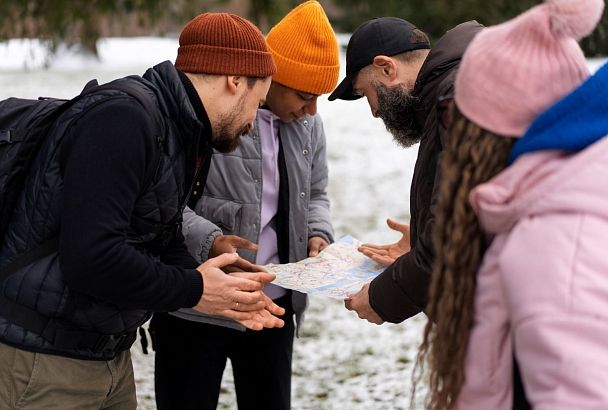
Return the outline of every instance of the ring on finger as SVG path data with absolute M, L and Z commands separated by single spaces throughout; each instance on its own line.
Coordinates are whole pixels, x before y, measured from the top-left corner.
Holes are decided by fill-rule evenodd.
M 239 302 L 237 301 L 236 303 L 235 310 L 237 310 L 238 312 L 239 308 Z

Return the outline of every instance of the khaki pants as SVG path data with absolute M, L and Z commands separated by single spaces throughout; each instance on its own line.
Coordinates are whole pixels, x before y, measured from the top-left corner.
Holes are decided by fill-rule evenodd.
M 134 410 L 137 406 L 133 370 L 129 351 L 123 351 L 112 361 L 94 361 L 74 359 L 22 350 L 0 343 L 0 409 L 29 409 L 86 410 L 91 409 Z

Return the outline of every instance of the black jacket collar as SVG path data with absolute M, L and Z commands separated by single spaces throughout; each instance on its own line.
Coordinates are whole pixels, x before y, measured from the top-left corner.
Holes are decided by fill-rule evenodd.
M 466 49 L 475 36 L 484 26 L 475 21 L 469 21 L 458 25 L 442 36 L 432 48 L 421 68 L 414 88 L 413 95 L 419 98 L 421 103 L 417 111 L 417 118 L 422 127 L 431 108 L 435 107 L 440 95 L 437 95 L 438 85 L 445 77 L 451 73 L 453 68 L 458 66 Z

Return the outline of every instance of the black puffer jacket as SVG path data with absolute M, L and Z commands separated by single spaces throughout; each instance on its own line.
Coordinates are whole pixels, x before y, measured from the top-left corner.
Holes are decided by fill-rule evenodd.
M 422 67 L 412 94 L 420 99 L 420 104 L 417 114 L 417 121 L 422 131 L 421 139 L 411 187 L 410 214 L 411 251 L 401 257 L 370 283 L 370 304 L 384 321 L 398 323 L 422 311 L 427 303 L 429 282 L 434 258 L 432 239 L 432 232 L 434 224 L 434 209 L 437 197 L 438 183 L 438 169 L 446 130 L 440 120 L 441 98 L 452 94 L 455 75 L 463 53 L 472 39 L 483 27 L 476 22 L 472 21 L 458 25 L 443 36 L 432 49 Z
M 202 278 L 194 268 L 198 265 L 188 254 L 178 229 L 173 230 L 172 240 L 161 252 L 153 244 L 159 226 L 179 223 L 201 148 L 208 146 L 210 127 L 203 108 L 189 80 L 166 61 L 147 71 L 143 78 L 135 76 L 122 79 L 146 93 L 161 115 L 152 115 L 133 97 L 120 91 L 108 90 L 90 93 L 60 117 L 43 146 L 27 182 L 0 250 L 0 267 L 6 265 L 18 255 L 54 237 L 59 237 L 58 250 L 29 264 L 5 279 L 0 296 L 0 341 L 28 350 L 86 359 L 110 359 L 119 351 L 129 348 L 137 328 L 149 318 L 149 311 L 168 311 L 195 305 L 202 294 Z M 38 315 L 39 319 L 32 322 L 31 315 Z

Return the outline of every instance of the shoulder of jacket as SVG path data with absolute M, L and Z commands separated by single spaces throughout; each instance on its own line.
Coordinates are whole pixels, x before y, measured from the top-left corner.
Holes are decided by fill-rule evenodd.
M 150 120 L 154 120 L 154 115 L 151 113 L 142 105 L 138 101 L 135 97 L 128 95 L 118 94 L 108 95 L 104 97 L 94 96 L 83 104 L 81 111 L 83 117 L 88 113 L 91 112 L 103 113 L 105 111 L 111 112 L 112 118 L 121 118 L 128 119 L 130 123 L 151 123 Z

